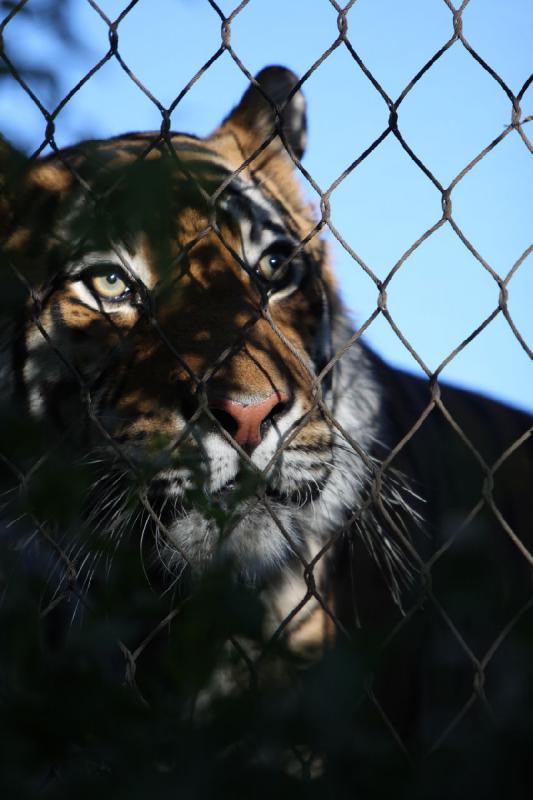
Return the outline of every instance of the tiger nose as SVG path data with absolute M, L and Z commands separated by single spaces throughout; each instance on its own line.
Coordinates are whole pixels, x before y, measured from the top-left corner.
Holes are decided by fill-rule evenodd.
M 209 402 L 209 406 L 218 420 L 233 438 L 246 452 L 250 453 L 262 442 L 261 426 L 270 414 L 271 418 L 275 413 L 280 411 L 288 401 L 288 395 L 281 392 L 274 392 L 267 399 L 254 403 L 243 403 L 225 398 L 213 399 Z

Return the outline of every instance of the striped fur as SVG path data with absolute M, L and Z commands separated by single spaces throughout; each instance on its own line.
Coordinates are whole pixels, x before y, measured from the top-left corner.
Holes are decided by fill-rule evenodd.
M 334 617 L 353 620 L 354 563 L 357 587 L 375 615 L 375 591 L 366 589 L 373 567 L 361 578 L 359 568 L 367 556 L 347 553 L 363 542 L 397 604 L 417 562 L 414 545 L 429 551 L 439 547 L 483 494 L 483 472 L 466 482 L 472 459 L 437 407 L 383 475 L 378 468 L 432 399 L 426 384 L 389 368 L 358 340 L 337 360 L 330 361 L 353 336 L 339 298 L 313 210 L 304 199 L 294 169 L 305 143 L 305 106 L 292 74 L 280 68 L 269 68 L 219 128 L 204 141 L 184 134 L 135 134 L 80 144 L 31 165 L 10 197 L 6 259 L 34 294 L 14 326 L 8 371 L 12 394 L 32 414 L 77 437 L 79 453 L 101 465 L 88 502 L 88 522 L 118 540 L 126 531 L 153 538 L 156 557 L 175 580 L 187 569 L 200 573 L 214 562 L 230 562 L 243 579 L 258 586 L 267 600 L 270 632 L 297 609 L 289 627 L 296 649 L 322 648 Z M 478 448 L 487 447 L 489 467 L 530 424 L 526 416 L 467 393 L 444 388 L 442 401 Z M 232 430 L 214 403 L 220 397 L 244 405 L 261 401 L 275 393 L 286 398 L 262 426 L 262 443 L 248 452 L 232 441 Z M 508 461 L 517 464 L 508 475 L 502 502 L 521 542 L 530 535 L 532 508 L 519 489 L 532 479 L 527 442 Z M 129 288 L 124 300 L 109 302 L 96 294 L 90 280 L 114 270 Z M 487 503 L 475 523 L 480 537 L 489 530 L 505 553 L 515 547 Z M 260 266 L 271 253 L 282 253 L 281 279 L 267 279 Z M 79 568 L 85 555 L 75 544 L 70 551 Z M 282 109 L 279 119 L 265 94 Z M 312 580 L 305 565 L 313 560 Z

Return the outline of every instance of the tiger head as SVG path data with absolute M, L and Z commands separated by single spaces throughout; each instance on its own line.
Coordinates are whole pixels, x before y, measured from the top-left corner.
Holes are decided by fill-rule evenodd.
M 86 452 L 104 464 L 98 483 L 96 509 L 112 528 L 102 498 L 109 499 L 118 475 L 142 475 L 135 484 L 144 516 L 154 524 L 161 556 L 170 570 L 201 570 L 217 559 L 230 560 L 245 579 L 256 580 L 313 558 L 350 516 L 362 495 L 369 469 L 366 455 L 376 434 L 378 397 L 360 345 L 334 357 L 350 335 L 336 289 L 319 223 L 298 184 L 306 133 L 305 103 L 295 76 L 284 68 L 272 67 L 263 70 L 225 121 L 205 140 L 179 133 L 131 134 L 108 140 L 86 142 L 32 163 L 11 198 L 7 259 L 28 293 L 21 335 L 12 350 L 12 381 L 30 412 L 71 433 L 75 429 Z M 209 509 L 195 501 L 200 493 Z

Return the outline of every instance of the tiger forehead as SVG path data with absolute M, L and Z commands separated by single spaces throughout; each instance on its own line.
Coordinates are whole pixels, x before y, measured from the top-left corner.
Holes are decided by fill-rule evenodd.
M 79 187 L 74 187 L 73 192 L 65 197 L 58 227 L 62 239 L 74 246 L 79 242 L 82 252 L 103 251 L 112 242 L 116 245 L 122 243 L 132 252 L 138 249 L 135 243 L 141 236 L 154 250 L 168 249 L 167 256 L 174 259 L 177 247 L 183 247 L 215 230 L 222 248 L 228 241 L 240 257 L 252 264 L 274 240 L 281 239 L 297 244 L 301 236 L 289 210 L 276 198 L 269 194 L 261 183 L 248 174 L 236 174 L 203 142 L 191 144 L 187 139 L 177 150 L 180 156 L 186 155 L 181 166 L 165 156 L 158 164 L 141 160 L 134 146 L 135 157 L 131 165 L 133 170 L 140 169 L 139 173 L 100 165 L 105 174 L 104 179 L 96 173 L 91 182 L 96 189 L 103 188 L 103 213 L 95 214 L 95 198 L 91 198 Z M 114 143 L 109 164 L 124 163 L 125 146 Z M 109 182 L 105 178 L 111 179 L 111 189 L 105 194 Z M 106 151 L 106 144 L 101 142 L 101 147 Z
M 254 174 L 253 165 L 243 166 L 243 155 L 229 136 L 218 136 L 205 140 L 195 138 L 186 134 L 173 134 L 169 142 L 154 143 L 156 133 L 134 134 L 103 140 L 90 141 L 62 151 L 61 155 L 45 158 L 32 168 L 29 183 L 35 187 L 66 196 L 78 189 L 89 199 L 98 200 L 98 195 L 120 195 L 121 185 L 142 191 L 144 181 L 155 175 L 161 183 L 168 182 L 168 188 L 178 194 L 186 189 L 196 190 L 196 204 L 208 212 L 213 208 L 226 209 L 236 205 L 234 201 L 238 196 L 256 206 L 256 213 L 261 209 L 265 218 L 276 216 L 276 209 L 289 217 L 302 209 L 293 209 L 274 181 L 269 181 L 268 176 Z
M 77 182 L 82 185 L 86 180 L 89 187 L 106 174 L 115 180 L 122 169 L 143 164 L 165 163 L 169 172 L 173 171 L 184 178 L 196 179 L 200 184 L 205 176 L 208 181 L 217 179 L 219 184 L 238 170 L 241 161 L 228 160 L 227 153 L 209 145 L 209 140 L 197 139 L 186 134 L 174 134 L 169 141 L 158 141 L 156 132 L 131 134 L 100 140 L 91 140 L 62 150 L 60 154 L 54 154 L 40 160 L 31 167 L 30 183 L 39 188 L 58 193 L 71 189 Z

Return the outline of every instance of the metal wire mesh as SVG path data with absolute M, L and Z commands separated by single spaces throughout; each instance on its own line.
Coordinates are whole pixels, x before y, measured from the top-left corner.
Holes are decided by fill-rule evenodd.
M 138 284 L 144 316 L 181 368 L 186 370 L 200 400 L 174 446 L 177 450 L 185 442 L 199 419 L 207 420 L 234 449 L 255 480 L 253 490 L 292 549 L 295 545 L 275 511 L 264 486 L 270 467 L 279 460 L 316 409 L 361 457 L 373 475 L 367 498 L 312 557 L 297 553 L 307 590 L 258 651 L 247 650 L 234 635 L 228 636 L 253 685 L 260 682 L 263 663 L 285 634 L 299 611 L 315 601 L 341 640 L 357 641 L 357 628 L 349 630 L 315 580 L 315 569 L 353 528 L 358 518 L 371 503 L 381 509 L 420 577 L 420 589 L 379 644 L 379 659 L 395 659 L 393 654 L 420 615 L 434 616 L 460 653 L 470 680 L 468 696 L 458 698 L 454 709 L 436 723 L 424 743 L 424 753 L 415 754 L 380 700 L 372 670 L 367 675 L 358 701 L 380 721 L 382 733 L 408 763 L 437 752 L 477 705 L 485 711 L 489 726 L 495 714 L 485 690 L 488 668 L 514 629 L 531 617 L 533 593 L 524 599 L 481 654 L 473 649 L 435 588 L 434 575 L 464 533 L 487 510 L 498 521 L 502 538 L 507 536 L 516 549 L 517 557 L 533 568 L 531 544 L 523 541 L 497 502 L 494 490 L 499 471 L 531 436 L 531 427 L 506 447 L 496 460 L 488 461 L 465 432 L 444 399 L 439 381 L 442 371 L 498 316 L 504 317 L 518 344 L 530 359 L 533 354 L 509 312 L 508 301 L 511 280 L 533 249 L 528 247 L 505 274 L 499 274 L 462 231 L 453 214 L 453 192 L 475 166 L 509 136 L 517 135 L 530 153 L 533 149 L 525 128 L 531 117 L 522 117 L 521 102 L 532 81 L 532 75 L 515 95 L 496 71 L 474 49 L 463 32 L 462 16 L 470 0 L 455 7 L 450 0 L 442 0 L 450 12 L 450 36 L 407 84 L 395 100 L 390 97 L 357 52 L 350 39 L 349 14 L 357 1 L 342 5 L 332 0 L 327 0 L 337 13 L 338 36 L 294 86 L 285 106 L 273 107 L 276 123 L 267 139 L 210 193 L 198 185 L 207 210 L 205 228 L 170 265 L 173 284 L 186 272 L 187 252 L 208 236 L 214 234 L 245 271 L 248 267 L 226 239 L 219 221 L 220 201 L 232 180 L 246 169 L 276 137 L 281 136 L 295 168 L 320 198 L 320 218 L 300 244 L 300 250 L 328 230 L 354 262 L 354 268 L 363 270 L 374 283 L 379 296 L 376 308 L 339 351 L 333 353 L 318 375 L 309 370 L 306 355 L 298 352 L 277 325 L 264 302 L 239 335 L 201 375 L 192 372 L 160 323 L 152 294 L 138 280 L 127 258 L 116 250 L 124 269 Z M 393 280 L 418 248 L 444 226 L 449 228 L 499 288 L 498 304 L 480 325 L 444 358 L 435 370 L 430 369 L 399 327 L 388 306 L 387 292 Z M 503 131 L 466 164 L 446 187 L 410 146 L 401 129 L 401 105 L 422 78 L 452 48 L 464 48 L 508 98 L 509 120 Z M 335 190 L 389 137 L 393 137 L 441 196 L 442 216 L 416 239 L 381 280 L 344 239 L 332 218 L 330 202 Z M 235 441 L 207 401 L 207 386 L 217 370 L 248 343 L 258 321 L 266 322 L 283 346 L 292 352 L 307 374 L 313 405 L 292 434 L 284 439 L 266 469 L 259 469 L 246 450 Z M 415 421 L 405 426 L 401 437 L 377 464 L 342 427 L 324 401 L 323 386 L 334 369 L 378 316 L 382 316 L 427 377 L 428 402 Z M 340 47 L 351 56 L 354 70 L 360 70 L 387 106 L 389 113 L 387 128 L 326 187 L 319 186 L 285 140 L 281 124 L 284 108 L 314 73 Z M 432 415 L 442 415 L 451 436 L 459 436 L 482 477 L 483 490 L 464 519 L 457 522 L 451 535 L 428 556 L 422 554 L 390 516 L 382 501 L 383 480 Z M 101 60 L 50 110 L 45 108 L 21 73 L 2 49 L 2 59 L 10 80 L 17 81 L 43 116 L 44 140 L 29 159 L 34 162 L 48 146 L 78 182 L 88 203 L 102 204 L 103 198 L 89 185 L 70 157 L 55 142 L 56 119 L 68 103 L 108 60 L 115 59 L 125 74 L 158 110 L 161 116 L 161 129 L 147 144 L 138 159 L 146 159 L 160 146 L 177 158 L 171 136 L 171 114 L 191 89 L 223 54 L 228 54 L 251 84 L 259 85 L 231 43 L 232 25 L 251 0 L 244 0 L 227 16 L 214 0 L 208 1 L 221 26 L 220 46 L 166 107 L 128 66 L 120 52 L 120 27 L 141 0 L 128 3 L 115 20 L 110 18 L 95 0 L 86 0 L 108 27 L 109 48 Z M 48 334 L 42 319 L 48 292 L 17 271 L 17 276 L 30 303 L 32 321 L 79 386 L 88 424 L 95 427 L 139 489 L 137 495 L 147 517 L 154 522 L 161 536 L 171 538 L 158 508 L 152 503 L 143 480 L 142 470 L 102 423 L 93 391 L 99 377 L 88 382 Z M 41 620 L 75 597 L 92 614 L 90 593 L 85 592 L 83 564 L 65 547 L 55 527 L 45 515 L 32 514 L 32 530 L 55 550 L 64 572 L 60 590 L 40 610 Z M 134 686 L 138 663 L 161 634 L 181 612 L 185 599 L 160 605 L 158 618 L 146 632 L 117 643 L 124 660 L 126 682 Z M 52 447 L 39 454 L 32 465 L 21 468 L 8 455 L 2 457 L 21 493 L 31 492 L 32 482 L 53 458 Z M 4 37 L 11 22 L 29 2 L 13 3 L 0 24 L 0 37 Z M 306 770 L 310 768 L 306 754 L 295 749 L 297 762 Z M 108 365 L 105 358 L 98 363 L 99 374 L 104 374 Z M 240 520 L 233 520 L 224 531 L 228 537 Z

